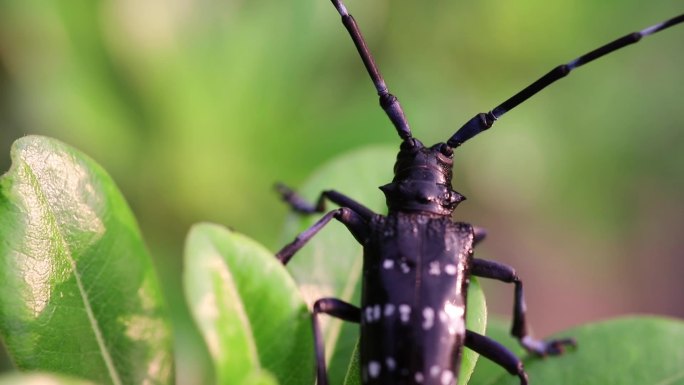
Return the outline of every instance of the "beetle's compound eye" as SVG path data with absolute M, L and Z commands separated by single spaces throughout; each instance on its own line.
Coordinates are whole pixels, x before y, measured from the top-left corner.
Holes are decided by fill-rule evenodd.
M 443 155 L 447 157 L 451 157 L 453 154 L 453 149 L 445 143 L 442 143 L 439 148 L 439 150 Z

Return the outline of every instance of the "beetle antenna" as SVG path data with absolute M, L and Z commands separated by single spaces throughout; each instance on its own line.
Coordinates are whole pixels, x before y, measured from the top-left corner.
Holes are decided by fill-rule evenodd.
M 522 90 L 487 113 L 479 113 L 465 124 L 447 141 L 448 145 L 454 148 L 459 146 L 481 132 L 491 127 L 498 118 L 528 99 L 546 87 L 569 74 L 572 70 L 623 47 L 638 42 L 641 38 L 655 33 L 680 23 L 684 21 L 684 14 L 649 27 L 637 32 L 630 33 L 564 64 L 558 66 Z
M 404 140 L 411 138 L 411 133 L 408 122 L 405 116 L 402 108 L 398 100 L 394 95 L 390 94 L 383 78 L 380 73 L 355 20 L 348 12 L 343 3 L 339 0 L 331 0 L 333 4 L 342 17 L 342 22 L 348 31 L 374 84 L 379 96 L 381 106 L 395 127 L 400 137 Z

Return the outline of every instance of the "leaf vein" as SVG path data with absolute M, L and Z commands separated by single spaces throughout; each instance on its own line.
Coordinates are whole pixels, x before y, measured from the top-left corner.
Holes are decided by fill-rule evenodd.
M 109 353 L 99 323 L 91 306 L 89 296 L 83 284 L 79 270 L 75 259 L 64 234 L 62 228 L 58 225 L 57 216 L 53 209 L 47 193 L 44 190 L 37 175 L 34 173 L 30 163 L 26 162 L 26 169 L 35 191 L 39 198 L 44 204 L 51 223 L 54 228 L 62 247 L 73 270 L 78 290 L 84 305 L 84 309 L 92 328 L 99 350 L 113 383 L 119 385 L 123 384 L 116 369 L 113 359 Z

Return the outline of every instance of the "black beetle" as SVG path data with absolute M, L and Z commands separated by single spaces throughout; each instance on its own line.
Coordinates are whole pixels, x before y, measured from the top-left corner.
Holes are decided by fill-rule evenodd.
M 574 69 L 649 35 L 684 21 L 684 15 L 624 36 L 554 69 L 489 112 L 477 114 L 445 142 L 426 147 L 412 135 L 398 99 L 389 93 L 356 23 L 340 0 L 332 0 L 359 53 L 380 97 L 380 104 L 395 127 L 402 141 L 395 165 L 393 182 L 380 187 L 386 197 L 388 212 L 386 216 L 376 214 L 361 204 L 336 191 L 323 191 L 315 205 L 308 203 L 286 186 L 278 184 L 277 189 L 285 201 L 296 211 L 306 214 L 323 212 L 326 198 L 341 207 L 326 214 L 275 255 L 284 264 L 333 218 L 343 223 L 364 249 L 362 301 L 361 308 L 331 297 L 320 299 L 313 305 L 313 322 L 318 385 L 328 384 L 323 343 L 317 315 L 323 313 L 348 321 L 361 324 L 360 352 L 362 383 L 384 385 L 420 384 L 439 385 L 457 385 L 461 354 L 465 346 L 494 361 L 519 378 L 521 384 L 527 384 L 528 380 L 521 361 L 499 343 L 465 329 L 466 295 L 470 276 L 490 278 L 515 284 L 513 323 L 511 333 L 528 352 L 541 356 L 561 354 L 566 346 L 576 345 L 572 339 L 545 341 L 533 339 L 528 332 L 522 282 L 511 267 L 495 262 L 473 258 L 473 247 L 485 238 L 484 229 L 451 220 L 452 212 L 465 197 L 452 189 L 453 149 L 491 126 L 501 116 Z

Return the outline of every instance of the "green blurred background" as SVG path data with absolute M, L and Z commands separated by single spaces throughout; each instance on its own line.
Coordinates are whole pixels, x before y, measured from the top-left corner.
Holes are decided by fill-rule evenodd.
M 183 240 L 190 225 L 201 220 L 219 222 L 247 234 L 275 250 L 284 240 L 278 238 L 287 211 L 271 190 L 275 180 L 297 186 L 321 163 L 348 150 L 371 144 L 398 144 L 397 136 L 377 103 L 377 97 L 336 11 L 327 0 L 272 1 L 151 0 L 85 1 L 0 0 L 0 170 L 8 169 L 10 143 L 25 134 L 42 134 L 60 139 L 91 155 L 111 173 L 134 209 L 165 284 L 168 299 L 178 320 L 179 384 L 203 383 L 202 356 L 184 312 L 179 281 Z M 489 236 L 477 255 L 513 264 L 525 281 L 531 322 L 540 336 L 584 322 L 627 313 L 652 313 L 684 317 L 684 110 L 682 106 L 684 82 L 684 26 L 679 25 L 581 69 L 502 118 L 497 125 L 456 152 L 455 188 L 469 198 L 457 211 L 456 217 L 488 228 Z M 476 112 L 488 110 L 554 67 L 613 39 L 683 12 L 681 2 L 626 0 L 548 2 L 541 0 L 426 1 L 346 0 L 359 23 L 392 92 L 400 98 L 415 135 L 427 143 L 445 140 Z M 495 313 L 509 315 L 513 288 L 494 283 L 485 285 L 490 305 Z

